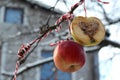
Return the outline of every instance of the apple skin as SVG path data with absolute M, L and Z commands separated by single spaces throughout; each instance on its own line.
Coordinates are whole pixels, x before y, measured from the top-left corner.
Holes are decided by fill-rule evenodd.
M 94 46 L 98 44 L 104 39 L 105 35 L 105 30 L 104 26 L 100 20 L 98 18 L 94 17 L 87 17 L 77 16 L 79 17 L 75 17 L 72 22 L 70 26 L 70 31 L 73 38 L 76 42 L 83 46 Z
M 60 70 L 64 72 L 74 72 L 78 70 L 84 66 L 86 59 L 85 55 L 86 55 L 84 50 L 82 46 L 77 43 L 73 41 L 67 40 L 68 41 L 64 41 L 58 44 L 54 50 L 53 58 L 54 60 L 55 66 Z

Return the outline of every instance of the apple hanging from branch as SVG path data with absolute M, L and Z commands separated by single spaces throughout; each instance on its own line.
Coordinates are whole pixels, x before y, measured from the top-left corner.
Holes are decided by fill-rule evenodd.
M 82 65 L 84 65 L 86 60 L 86 56 L 84 55 L 86 55 L 82 46 L 77 43 L 73 41 L 68 40 L 66 41 L 60 42 L 56 47 L 54 50 L 53 58 L 54 60 L 55 66 L 59 69 L 64 72 L 74 72 L 78 70 L 84 66 Z
M 72 36 L 74 40 L 83 46 L 94 46 L 100 43 L 104 38 L 105 34 L 105 30 L 104 26 L 100 20 L 98 18 L 94 17 L 85 17 L 79 16 L 75 18 L 74 18 L 70 26 L 70 31 Z

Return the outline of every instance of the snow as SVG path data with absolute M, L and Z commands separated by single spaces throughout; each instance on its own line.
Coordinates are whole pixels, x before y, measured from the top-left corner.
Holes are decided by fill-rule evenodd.
M 100 65 L 99 63 L 100 75 L 100 80 L 119 80 L 120 78 L 119 74 L 120 72 L 120 68 L 119 70 L 120 64 L 120 49 L 118 48 L 117 48 L 110 46 L 106 46 L 108 47 L 103 47 L 99 52 L 99 61 Z

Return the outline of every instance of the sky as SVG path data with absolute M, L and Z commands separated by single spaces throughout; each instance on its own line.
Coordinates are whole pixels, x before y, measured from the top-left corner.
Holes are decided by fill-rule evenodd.
M 120 80 L 120 68 L 119 70 L 120 66 L 120 49 L 112 46 L 110 45 L 104 47 L 99 51 L 98 56 L 99 54 L 99 64 L 100 76 L 100 80 Z M 113 20 L 118 18 L 119 15 L 120 17 L 120 10 L 119 6 L 120 4 L 120 0 L 103 0 L 101 1 L 106 1 L 110 2 L 110 4 L 106 4 L 102 6 L 104 7 L 107 14 L 107 16 L 109 16 L 112 20 L 113 18 Z M 97 4 L 93 2 L 92 4 L 90 1 L 91 0 L 86 0 L 86 7 L 90 10 L 87 10 L 87 14 L 88 18 L 90 16 L 95 16 L 101 19 L 104 25 L 105 23 L 105 25 L 108 23 L 104 22 L 104 16 L 101 14 L 102 12 L 101 8 L 98 6 L 96 6 Z M 109 38 L 109 39 L 114 41 L 120 43 L 120 36 L 119 38 L 120 33 L 120 29 L 119 24 L 120 26 L 120 22 L 112 25 L 107 25 L 106 28 L 107 29 L 108 29 L 111 34 Z M 80 0 L 60 0 L 56 6 L 56 8 L 64 12 L 68 12 L 71 6 L 72 5 L 79 1 Z M 39 1 L 41 3 L 51 6 L 51 7 L 54 6 L 57 0 L 36 0 L 34 1 Z M 74 13 L 77 17 L 79 15 L 84 16 L 83 5 L 82 5 L 76 9 Z M 67 3 L 66 4 L 61 1 L 65 1 L 69 2 Z M 94 1 L 96 0 L 92 0 Z

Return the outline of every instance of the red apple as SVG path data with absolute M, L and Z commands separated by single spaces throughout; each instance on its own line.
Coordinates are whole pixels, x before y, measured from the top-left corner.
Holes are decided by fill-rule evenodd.
M 77 43 L 69 40 L 65 41 L 64 41 L 58 44 L 56 48 L 55 47 L 53 57 L 55 65 L 55 66 L 59 69 L 64 72 L 74 72 L 78 70 L 83 67 L 83 66 L 85 63 L 85 53 L 83 47 Z

